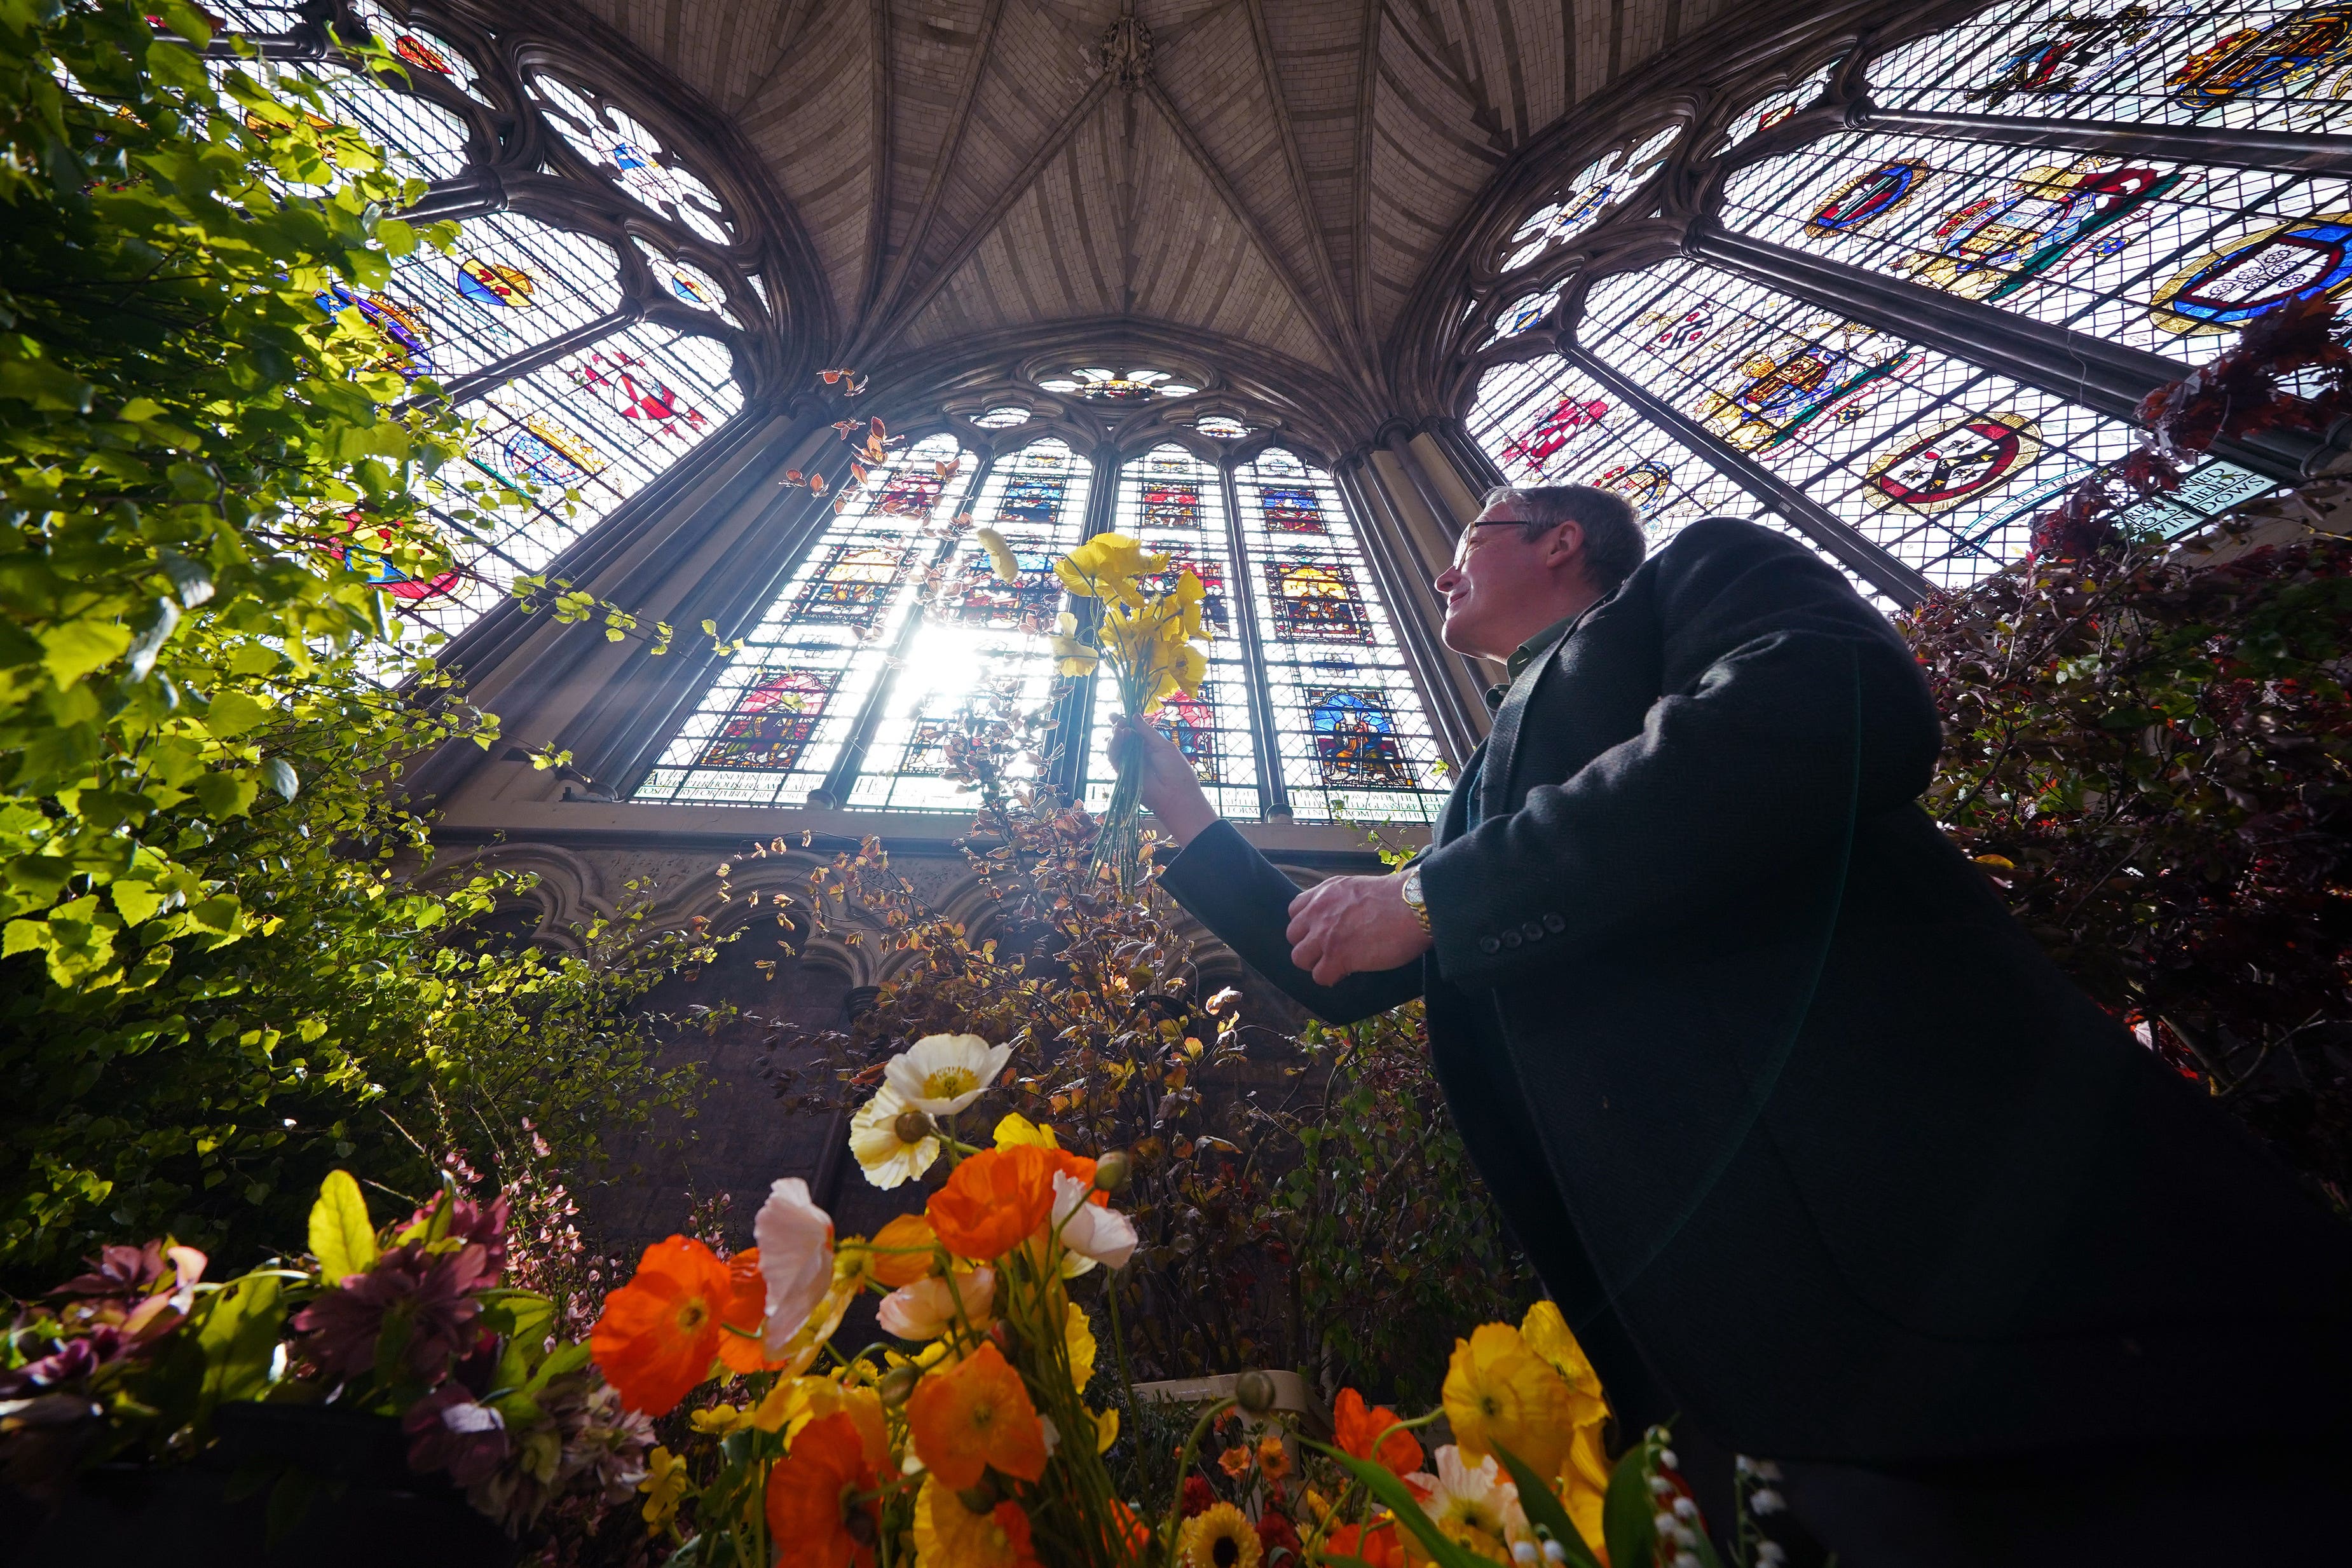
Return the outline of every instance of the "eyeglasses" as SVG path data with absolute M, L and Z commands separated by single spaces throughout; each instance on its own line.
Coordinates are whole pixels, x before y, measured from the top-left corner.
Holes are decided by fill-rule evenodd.
M 1456 569 L 1463 564 L 1471 549 L 1474 531 L 1482 527 L 1510 525 L 1523 527 L 1526 519 L 1512 517 L 1482 518 L 1474 519 L 1465 527 L 1457 539 L 1452 563 Z

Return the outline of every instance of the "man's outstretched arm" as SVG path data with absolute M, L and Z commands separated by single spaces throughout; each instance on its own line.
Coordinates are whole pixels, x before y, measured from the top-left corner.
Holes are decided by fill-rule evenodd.
M 1114 767 L 1141 768 L 1140 799 L 1182 846 L 1182 852 L 1162 873 L 1160 884 L 1248 964 L 1328 1023 L 1348 1023 L 1384 1011 L 1421 994 L 1423 970 L 1418 956 L 1428 942 L 1396 894 L 1397 909 L 1414 939 L 1391 967 L 1354 974 L 1328 986 L 1292 960 L 1292 908 L 1302 890 L 1214 812 L 1188 762 L 1175 746 L 1155 729 L 1121 719 L 1113 732 L 1109 749 Z

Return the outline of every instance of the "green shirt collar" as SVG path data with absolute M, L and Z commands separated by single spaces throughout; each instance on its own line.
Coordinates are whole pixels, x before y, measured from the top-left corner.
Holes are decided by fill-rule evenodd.
M 1517 647 L 1507 661 L 1507 683 L 1487 688 L 1485 694 L 1485 702 L 1490 712 L 1498 709 L 1507 695 L 1510 686 L 1533 662 L 1559 639 L 1584 612 L 1580 611 L 1555 622 Z

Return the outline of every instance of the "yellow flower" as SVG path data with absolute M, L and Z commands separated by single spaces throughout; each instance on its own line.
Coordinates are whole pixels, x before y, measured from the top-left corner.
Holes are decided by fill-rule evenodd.
M 749 1416 L 747 1424 L 764 1433 L 783 1432 L 787 1445 L 811 1422 L 841 1413 L 849 1415 L 870 1451 L 882 1449 L 886 1425 L 879 1392 L 871 1387 L 846 1387 L 830 1378 L 801 1376 L 781 1379 Z
M 1101 598 L 1129 605 L 1140 605 L 1145 597 L 1137 579 L 1164 571 L 1169 558 L 1145 552 L 1139 541 L 1116 532 L 1095 536 L 1055 563 L 1055 576 L 1076 596 Z
M 1182 1523 L 1179 1538 L 1179 1561 L 1187 1568 L 1257 1568 L 1263 1551 L 1255 1528 L 1239 1509 L 1228 1502 L 1219 1502 Z
M 656 1447 L 647 1457 L 647 1474 L 635 1489 L 649 1498 L 641 1511 L 650 1533 L 657 1533 L 676 1516 L 689 1483 L 685 1460 L 670 1453 L 666 1447 Z
M 1052 1127 L 1032 1123 L 1017 1113 L 1009 1113 L 993 1128 L 992 1140 L 997 1147 L 1006 1147 L 1030 1145 L 1051 1149 L 1059 1149 L 1058 1137 Z
M 1526 1314 L 1519 1332 L 1528 1348 L 1559 1373 L 1571 1389 L 1571 1420 L 1580 1427 L 1604 1420 L 1609 1411 L 1600 1379 L 1555 1302 L 1548 1300 L 1536 1302 Z
M 732 1406 L 721 1406 L 714 1408 L 691 1412 L 689 1418 L 691 1427 L 698 1434 L 721 1437 L 752 1424 L 752 1416 L 744 1408 Z
M 1065 611 L 1057 617 L 1056 631 L 1049 639 L 1051 652 L 1057 663 L 1057 672 L 1066 676 L 1079 676 L 1091 673 L 1099 662 L 1098 652 L 1076 636 L 1077 626 L 1076 616 Z
M 1097 1344 L 1086 1314 L 1075 1302 L 1066 1302 L 1065 1340 L 1074 1390 L 1083 1394 L 1094 1372 L 1097 1351 Z
M 917 1498 L 913 1531 L 918 1568 L 1015 1568 L 1034 1562 L 1026 1521 L 1015 1504 L 1003 1503 L 989 1512 L 975 1513 L 965 1507 L 956 1492 L 932 1477 L 927 1477 Z
M 1568 1453 L 1573 1433 L 1571 1392 L 1566 1381 L 1528 1345 L 1518 1331 L 1503 1322 L 1480 1325 L 1468 1340 L 1458 1340 L 1442 1391 L 1443 1405 L 1455 1437 L 1465 1455 L 1487 1456 L 1499 1442 L 1540 1476 L 1556 1475 Z
M 1096 1434 L 1096 1449 L 1098 1454 L 1106 1453 L 1116 1441 L 1120 1428 L 1119 1413 L 1115 1407 L 1099 1412 L 1088 1410 L 1087 1414 L 1094 1423 Z
M 1022 575 L 1017 559 L 1003 535 L 993 528 L 981 527 L 975 530 L 975 538 L 984 551 L 996 576 L 1006 583 L 1017 582 Z

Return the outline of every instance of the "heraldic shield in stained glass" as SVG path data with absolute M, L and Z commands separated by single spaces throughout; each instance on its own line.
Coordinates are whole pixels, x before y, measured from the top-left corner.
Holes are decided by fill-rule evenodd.
M 1997 60 L 1990 79 L 1966 95 L 1969 101 L 1996 108 L 2013 95 L 2045 98 L 2060 97 L 2075 91 L 2085 72 L 2105 65 L 2116 49 L 2149 37 L 2150 7 L 2134 3 L 2103 16 L 2056 15 Z
M 1499 457 L 1504 463 L 1521 463 L 1539 476 L 1544 475 L 1553 459 L 1568 450 L 1584 435 L 1599 429 L 1612 406 L 1605 400 L 1562 397 L 1505 444 Z
M 2257 316 L 2295 298 L 2340 294 L 2352 283 L 2352 212 L 2331 212 L 2264 226 L 2189 263 L 2156 290 L 2151 316 L 2168 332 L 2187 336 L 2232 333 Z
M 1589 482 L 1596 487 L 1622 495 L 1641 517 L 1648 517 L 1670 495 L 1675 472 L 1664 463 L 1653 459 L 1609 467 Z
M 1942 423 L 1871 464 L 1864 497 L 1873 507 L 1927 515 L 1944 512 L 1986 496 L 2021 476 L 2038 461 L 2044 448 L 2039 426 L 2023 415 L 2007 412 L 1986 414 L 1966 414 Z
M 1276 560 L 1265 563 L 1271 592 L 1275 636 L 1286 641 L 1306 638 L 1362 642 L 1370 640 L 1370 624 L 1350 573 L 1345 566 L 1329 562 Z
M 507 475 L 527 486 L 543 486 L 568 489 L 604 471 L 609 463 L 587 440 L 557 420 L 534 412 L 521 415 L 520 429 L 507 436 L 500 448 Z
M 1999 303 L 2080 255 L 2110 256 L 2125 243 L 2119 227 L 2145 213 L 2149 204 L 2194 181 L 2192 172 L 2121 166 L 2116 160 L 2091 155 L 2064 165 L 2040 166 L 2028 170 L 2000 194 L 1979 197 L 1948 212 L 1928 234 L 1935 246 L 1895 259 L 1890 270 L 1927 286 L 1989 303 Z
M 319 308 L 332 316 L 345 310 L 358 310 L 362 326 L 383 345 L 383 353 L 374 365 L 411 380 L 436 373 L 429 347 L 432 332 L 421 310 L 377 293 L 362 293 L 338 280 L 316 297 Z
M 790 771 L 813 736 L 840 677 L 840 672 L 784 669 L 761 671 L 696 761 L 698 767 L 763 771 Z
M 630 421 L 651 435 L 677 439 L 704 428 L 709 423 L 704 414 L 688 404 L 640 359 L 631 354 L 597 352 L 572 369 L 576 384 L 602 393 L 621 418 Z
M 1403 755 L 1385 697 L 1378 692 L 1350 689 L 1308 689 L 1305 694 L 1318 763 L 1325 784 L 1363 788 L 1412 788 L 1414 781 Z
M 2318 86 L 2318 78 L 2342 71 L 2352 60 L 2352 5 L 2326 5 L 2302 8 L 2270 21 L 2266 26 L 2236 29 L 2189 55 L 2167 81 L 2176 101 L 2193 110 L 2211 110 L 2242 99 Z M 2342 84 L 2337 82 L 2326 96 L 2342 96 Z
M 1848 422 L 1855 418 L 1910 358 L 1909 350 L 1865 327 L 1852 322 L 1822 322 L 1798 331 L 1777 330 L 1755 354 L 1740 361 L 1731 378 L 1700 395 L 1692 412 L 1731 445 L 1754 453 L 1792 441 L 1816 422 Z
M 852 544 L 835 547 L 807 586 L 795 613 L 801 618 L 847 626 L 859 631 L 872 629 L 889 600 L 890 591 L 905 566 L 906 553 L 896 547 Z
M 461 297 L 475 304 L 498 309 L 522 309 L 532 306 L 539 283 L 529 268 L 467 256 L 457 264 L 456 283 Z

